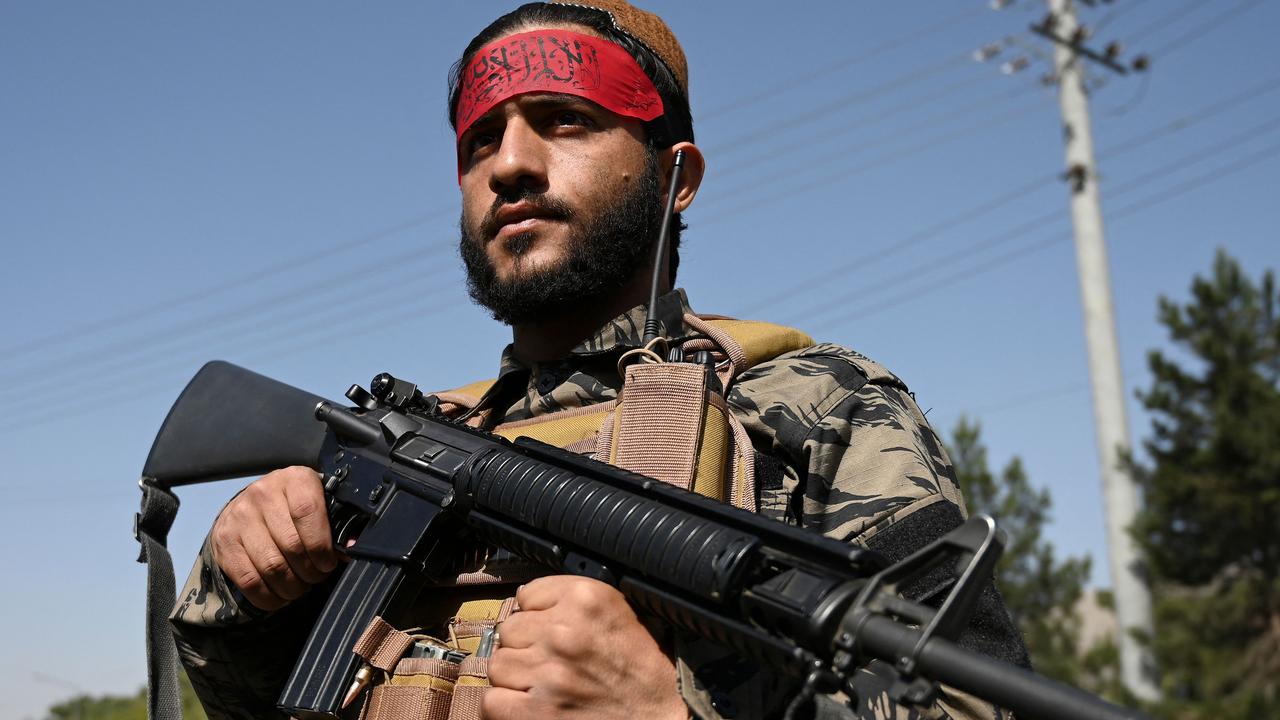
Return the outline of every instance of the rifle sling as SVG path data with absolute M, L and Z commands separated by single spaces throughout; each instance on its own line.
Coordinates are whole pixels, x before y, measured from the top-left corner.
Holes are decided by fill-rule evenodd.
M 140 545 L 138 562 L 147 564 L 147 621 L 146 638 L 147 648 L 148 720 L 182 720 L 181 696 L 179 687 L 177 650 L 168 617 L 173 608 L 176 591 L 172 560 L 166 542 L 179 505 L 179 499 L 167 488 L 162 487 L 149 478 L 143 478 L 139 484 L 142 490 L 141 508 L 134 521 L 135 536 Z

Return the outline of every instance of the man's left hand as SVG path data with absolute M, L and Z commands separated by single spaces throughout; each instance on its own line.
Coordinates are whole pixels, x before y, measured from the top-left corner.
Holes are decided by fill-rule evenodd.
M 544 718 L 617 718 L 621 720 L 685 720 L 690 715 L 676 688 L 675 665 L 640 621 L 621 593 L 603 582 L 576 576 L 552 576 L 537 579 L 521 587 L 516 596 L 520 609 L 500 625 L 500 646 L 489 659 L 488 674 L 492 687 L 483 698 L 480 715 L 489 720 L 540 720 Z

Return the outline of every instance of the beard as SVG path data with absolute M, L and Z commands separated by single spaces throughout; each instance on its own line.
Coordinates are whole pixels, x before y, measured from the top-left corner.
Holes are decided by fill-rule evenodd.
M 494 319 L 509 325 L 558 318 L 608 296 L 632 278 L 638 270 L 650 263 L 661 223 L 662 198 L 656 153 L 649 152 L 644 175 L 616 201 L 591 216 L 556 198 L 519 189 L 498 197 L 477 230 L 470 229 L 464 215 L 461 221 L 460 253 L 467 273 L 468 292 L 473 301 L 489 310 Z M 497 234 L 496 212 L 504 205 L 521 201 L 532 204 L 542 213 L 566 223 L 570 228 L 565 257 L 555 265 L 505 280 L 499 279 L 484 248 Z M 518 269 L 522 258 L 537 240 L 535 232 L 510 237 L 505 241 Z

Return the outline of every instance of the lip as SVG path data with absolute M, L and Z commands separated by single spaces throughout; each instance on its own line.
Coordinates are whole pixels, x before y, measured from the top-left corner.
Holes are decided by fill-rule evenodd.
M 542 222 L 554 221 L 556 218 L 550 215 L 545 211 L 529 203 L 519 203 L 503 207 L 495 216 L 495 237 L 526 232 L 533 229 Z

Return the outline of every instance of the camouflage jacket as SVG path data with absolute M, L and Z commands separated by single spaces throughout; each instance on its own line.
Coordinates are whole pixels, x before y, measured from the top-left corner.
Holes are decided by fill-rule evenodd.
M 847 348 L 819 343 L 762 363 L 743 374 L 728 388 L 727 401 L 761 453 L 773 460 L 773 471 L 760 473 L 759 512 L 772 518 L 877 550 L 896 561 L 964 521 L 965 508 L 945 450 L 903 383 L 878 364 Z M 316 591 L 277 614 L 260 613 L 245 601 L 214 566 L 206 543 L 171 615 L 182 659 L 211 718 L 273 717 L 274 701 L 322 599 Z M 640 345 L 646 308 L 637 307 L 608 323 L 558 362 L 527 366 L 505 349 L 495 389 L 487 394 L 487 425 L 511 422 L 616 399 L 622 382 L 616 370 L 619 354 Z M 742 658 L 709 643 L 686 638 L 676 640 L 680 689 L 695 716 L 706 718 L 772 717 L 791 689 Z M 1003 714 L 962 694 L 946 691 L 935 706 L 921 712 L 894 705 L 884 692 L 887 673 L 873 664 L 857 680 L 858 698 L 850 711 L 842 695 L 819 703 L 819 717 L 898 718 L 1002 718 Z M 963 644 L 1026 665 L 1025 650 L 997 594 L 990 589 Z M 659 298 L 658 317 L 666 336 L 679 340 L 696 334 L 681 319 L 690 308 L 682 290 Z M 907 591 L 923 601 L 940 600 L 946 589 L 946 581 L 926 579 Z

